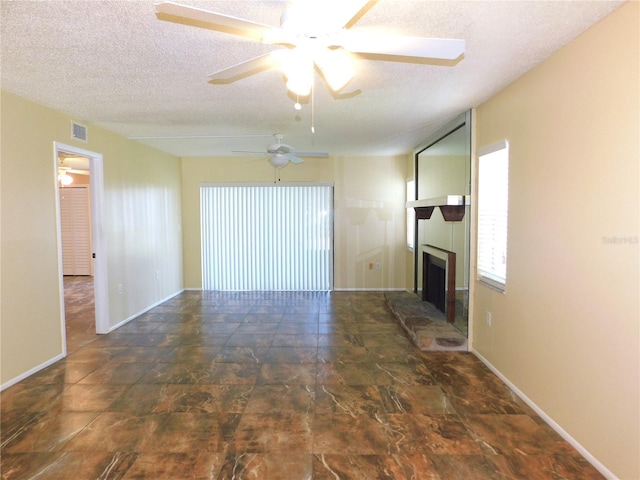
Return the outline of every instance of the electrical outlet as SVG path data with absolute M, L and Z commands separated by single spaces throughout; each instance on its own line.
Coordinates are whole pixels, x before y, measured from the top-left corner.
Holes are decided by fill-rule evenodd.
M 375 266 L 375 270 L 380 270 L 381 268 L 381 263 L 376 263 Z
M 118 284 L 118 294 L 123 294 L 123 284 Z
M 492 316 L 491 312 L 487 311 L 486 314 L 486 322 L 488 326 L 492 326 Z
M 156 276 L 156 280 L 160 280 L 160 271 L 157 271 L 155 272 Z

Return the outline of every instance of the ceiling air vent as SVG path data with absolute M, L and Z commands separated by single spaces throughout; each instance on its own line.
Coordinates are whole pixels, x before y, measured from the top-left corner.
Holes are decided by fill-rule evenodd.
M 80 141 L 87 142 L 88 140 L 88 136 L 87 127 L 78 123 L 72 122 L 71 125 L 71 135 L 73 139 L 82 140 Z

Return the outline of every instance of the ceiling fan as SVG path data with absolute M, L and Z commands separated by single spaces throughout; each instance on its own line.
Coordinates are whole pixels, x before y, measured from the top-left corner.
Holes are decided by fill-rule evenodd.
M 350 54 L 371 55 L 388 61 L 414 59 L 456 60 L 465 52 L 465 41 L 458 39 L 445 39 L 385 34 L 352 30 L 349 28 L 378 0 L 356 0 L 336 2 L 299 2 L 283 13 L 279 28 L 215 12 L 169 2 L 156 4 L 156 14 L 159 19 L 233 34 L 258 40 L 264 43 L 284 46 L 288 48 L 276 50 L 213 73 L 209 75 L 210 83 L 218 84 L 229 83 L 269 68 L 280 67 L 287 80 L 287 88 L 297 95 L 308 96 L 312 88 L 314 68 L 318 69 L 331 89 L 337 92 L 350 82 L 354 74 L 350 59 Z
M 295 151 L 292 146 L 282 143 L 283 135 L 281 134 L 275 134 L 276 143 L 271 144 L 267 147 L 266 152 L 268 155 L 268 160 L 271 165 L 277 169 L 283 168 L 290 163 L 298 164 L 304 161 L 301 157 L 311 157 L 324 158 L 328 157 L 328 153 L 324 152 L 303 152 Z M 266 153 L 264 152 L 246 151 L 234 151 L 233 153 L 240 154 L 263 155 Z

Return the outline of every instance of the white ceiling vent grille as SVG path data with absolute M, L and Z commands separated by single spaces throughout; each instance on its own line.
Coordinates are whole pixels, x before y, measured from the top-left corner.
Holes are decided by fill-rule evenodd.
M 71 125 L 71 134 L 72 138 L 86 142 L 88 141 L 88 136 L 87 127 L 78 123 L 72 122 Z

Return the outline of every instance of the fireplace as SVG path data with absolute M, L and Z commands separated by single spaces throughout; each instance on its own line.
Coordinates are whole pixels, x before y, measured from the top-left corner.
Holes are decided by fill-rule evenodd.
M 423 267 L 422 300 L 432 303 L 435 307 L 446 315 L 448 323 L 455 323 L 455 301 L 456 287 L 455 285 L 456 253 L 436 247 L 432 245 L 423 245 Z

